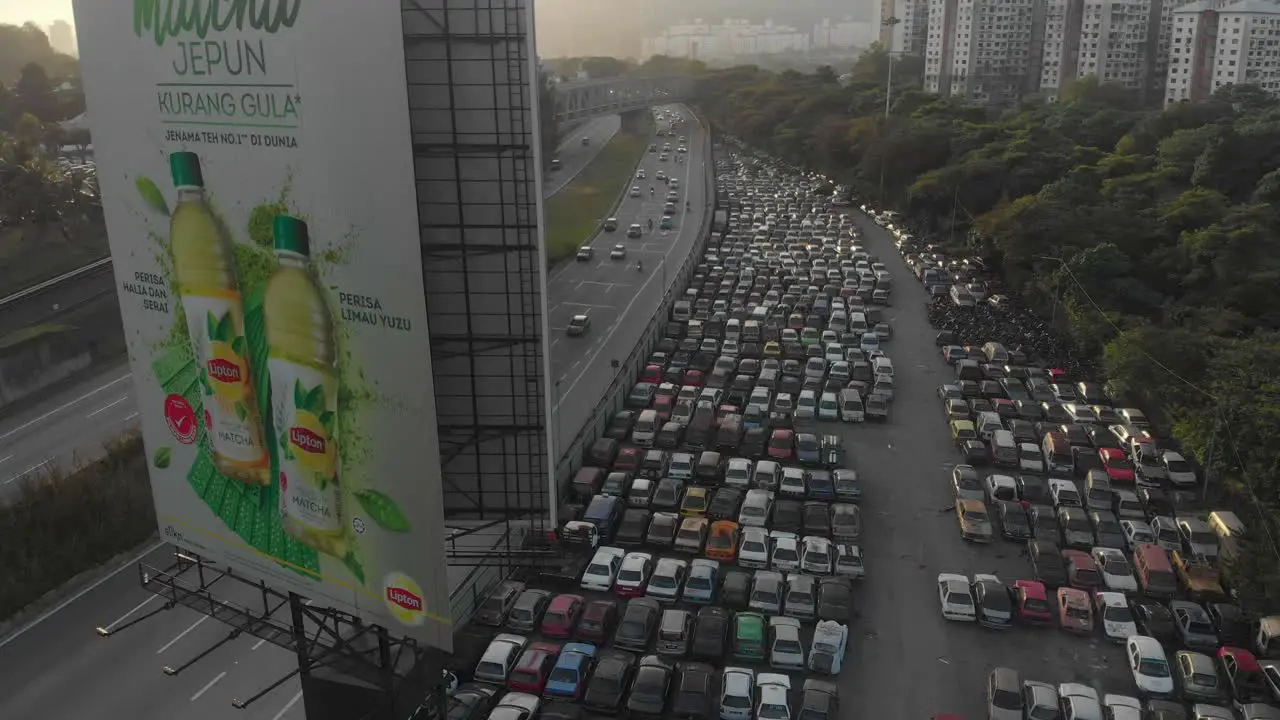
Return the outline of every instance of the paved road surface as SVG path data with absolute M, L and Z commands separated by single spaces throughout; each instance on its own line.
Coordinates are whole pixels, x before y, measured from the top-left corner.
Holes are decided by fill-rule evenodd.
M 165 665 L 177 667 L 229 634 L 228 626 L 179 606 L 106 638 L 96 636 L 94 627 L 119 625 L 160 606 L 160 599 L 141 590 L 133 562 L 119 572 L 22 634 L 0 642 L 0 718 L 129 718 L 133 720 L 227 720 L 304 720 L 299 681 L 294 678 L 242 712 L 231 708 L 232 698 L 246 699 L 296 667 L 295 655 L 246 635 L 231 641 L 174 678 L 161 673 Z M 230 600 L 247 603 L 253 599 L 246 588 L 229 584 L 220 589 Z M 165 549 L 150 552 L 147 561 L 155 566 L 165 566 Z
M 1002 633 L 941 619 L 935 581 L 939 572 L 994 573 L 1007 582 L 1031 576 L 1030 565 L 1017 545 L 999 538 L 990 546 L 969 545 L 960 539 L 948 484 L 950 468 L 958 461 L 942 418 L 935 388 L 954 375 L 940 357 L 924 312 L 926 293 L 899 258 L 886 232 L 857 212 L 853 214 L 865 233 L 868 250 L 886 263 L 895 277 L 893 304 L 886 312 L 895 333 L 885 350 L 894 361 L 897 380 L 890 421 L 884 424 L 821 423 L 825 429 L 838 429 L 864 482 L 863 541 L 868 577 L 858 596 L 861 616 L 852 629 L 847 671 L 841 679 L 842 710 L 849 717 L 880 717 L 889 706 L 897 718 L 927 718 L 946 711 L 968 718 L 987 717 L 983 696 L 986 674 L 998 664 L 1018 669 L 1023 677 L 1053 683 L 1081 681 L 1107 692 L 1133 693 L 1119 649 L 1098 639 L 1075 638 L 1055 629 L 1018 628 Z
M 0 502 L 6 502 L 18 492 L 24 480 L 38 478 L 55 469 L 70 470 L 82 461 L 94 459 L 101 454 L 104 443 L 128 427 L 136 427 L 138 413 L 133 395 L 134 389 L 127 362 L 103 368 L 85 379 L 49 397 L 38 406 L 0 421 Z
M 619 114 L 592 119 L 562 140 L 554 156 L 560 159 L 561 167 L 558 171 L 544 173 L 543 197 L 548 198 L 560 191 L 589 164 L 618 131 L 622 125 Z M 584 136 L 590 139 L 589 145 L 582 145 L 581 140 Z
M 589 417 L 616 375 L 609 360 L 627 358 L 694 245 L 707 208 L 706 173 L 712 170 L 707 166 L 705 133 L 689 119 L 681 131 L 690 141 L 685 163 L 659 162 L 657 153 L 646 153 L 641 163 L 648 179 L 632 181 L 642 190 L 639 198 L 627 197 L 615 213 L 620 227 L 616 232 L 600 232 L 592 241 L 596 259 L 568 264 L 554 271 L 548 287 L 553 382 L 557 387 L 553 434 L 561 439 L 560 447 L 567 446 Z M 654 179 L 659 169 L 681 180 L 674 229 L 665 235 L 657 229 L 662 213 L 667 186 Z M 572 316 L 585 313 L 591 320 L 591 330 L 583 337 L 569 338 L 564 332 Z M 656 230 L 637 239 L 627 239 L 624 232 L 631 223 L 644 223 L 653 218 Z M 619 242 L 628 248 L 625 260 L 610 260 L 609 250 Z M 643 273 L 636 270 L 637 259 L 643 261 Z M 686 198 L 692 203 L 689 211 L 683 210 Z M 649 185 L 656 187 L 653 198 L 648 194 Z M 686 119 L 693 116 L 687 109 L 681 110 Z

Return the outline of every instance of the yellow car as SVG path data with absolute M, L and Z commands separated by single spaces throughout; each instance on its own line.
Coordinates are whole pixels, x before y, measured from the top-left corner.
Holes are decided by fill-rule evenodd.
M 704 516 L 709 502 L 707 489 L 703 487 L 691 486 L 685 492 L 680 507 L 680 512 L 683 517 L 700 517 Z
M 980 500 L 969 498 L 958 498 L 955 503 L 955 509 L 962 537 L 965 541 L 988 543 L 993 541 L 993 533 L 989 517 L 984 503 Z
M 770 357 L 777 358 L 782 356 L 782 347 L 780 343 L 776 341 L 769 341 L 764 345 L 763 354 L 766 357 Z

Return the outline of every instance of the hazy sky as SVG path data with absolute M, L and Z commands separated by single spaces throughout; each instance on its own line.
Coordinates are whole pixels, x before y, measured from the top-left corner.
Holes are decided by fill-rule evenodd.
M 72 0 L 0 0 L 0 23 L 21 24 L 27 21 L 33 21 L 42 26 L 46 26 L 58 19 L 65 19 L 69 22 L 73 22 Z

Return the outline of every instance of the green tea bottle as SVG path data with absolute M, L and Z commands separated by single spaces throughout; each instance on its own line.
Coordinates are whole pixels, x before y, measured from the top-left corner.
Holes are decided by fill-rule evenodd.
M 204 421 L 215 464 L 224 475 L 247 483 L 270 484 L 269 458 L 248 362 L 243 305 L 229 239 L 205 202 L 203 177 L 199 159 L 193 152 L 174 152 L 169 156 L 172 178 L 179 197 L 171 216 L 170 238 L 177 289 L 186 315 L 187 325 L 203 388 Z
M 322 290 L 309 268 L 309 232 L 305 222 L 289 216 L 277 216 L 273 222 L 274 244 L 278 267 L 268 282 L 264 298 L 272 411 L 278 449 L 278 473 L 282 524 L 289 535 L 320 552 L 339 557 L 345 556 L 346 546 L 339 478 L 340 461 L 337 415 L 338 378 L 334 323 Z

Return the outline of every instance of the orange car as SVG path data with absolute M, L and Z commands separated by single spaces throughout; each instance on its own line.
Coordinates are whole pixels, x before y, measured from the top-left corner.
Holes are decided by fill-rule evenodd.
M 737 523 L 732 521 L 722 520 L 711 524 L 710 531 L 705 546 L 705 554 L 707 558 L 724 562 L 731 563 L 736 560 L 739 537 L 739 527 Z
M 1058 612 L 1060 625 L 1064 631 L 1088 635 L 1092 633 L 1093 627 L 1093 614 L 1088 593 L 1079 589 L 1067 587 L 1060 587 L 1057 593 Z

